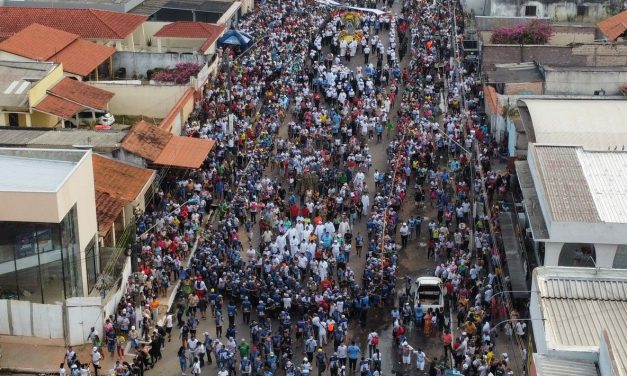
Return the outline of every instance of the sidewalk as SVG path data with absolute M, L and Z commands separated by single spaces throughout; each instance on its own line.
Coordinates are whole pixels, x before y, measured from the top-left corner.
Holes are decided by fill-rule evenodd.
M 61 362 L 65 363 L 65 355 L 66 349 L 62 341 L 56 340 L 49 340 L 31 337 L 5 336 L 0 336 L 0 343 L 2 347 L 2 358 L 0 358 L 0 374 L 8 373 L 17 374 L 58 374 L 59 365 Z M 91 352 L 92 346 L 88 344 L 72 347 L 76 351 L 79 361 L 87 363 L 91 362 Z M 103 374 L 114 367 L 115 361 L 107 353 L 101 363 Z M 128 357 L 127 362 L 133 358 Z

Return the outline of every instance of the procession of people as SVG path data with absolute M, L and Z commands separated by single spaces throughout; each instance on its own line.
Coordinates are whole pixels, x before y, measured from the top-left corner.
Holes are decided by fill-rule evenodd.
M 158 373 L 164 347 L 175 349 L 180 374 L 321 375 L 381 375 L 393 372 L 382 365 L 402 362 L 402 373 L 438 375 L 455 366 L 465 375 L 512 374 L 505 359 L 496 356 L 490 323 L 498 314 L 503 301 L 490 298 L 494 275 L 485 263 L 492 247 L 486 220 L 473 217 L 470 205 L 483 181 L 473 172 L 470 149 L 482 139 L 477 81 L 461 64 L 456 53 L 465 26 L 460 4 L 405 0 L 369 2 L 376 12 L 329 7 L 309 0 L 264 1 L 238 23 L 237 28 L 255 37 L 255 44 L 245 52 L 229 46 L 219 50 L 220 70 L 209 82 L 183 130 L 186 136 L 216 140 L 216 147 L 200 169 L 183 173 L 168 171 L 146 212 L 137 215 L 137 236 L 133 254 L 138 266 L 114 315 L 108 318 L 101 333 L 92 329 L 93 355 L 89 361 L 96 376 L 103 355 L 119 359 L 112 372 L 117 375 Z M 414 304 L 411 280 L 403 295 L 397 274 L 399 255 L 404 251 L 433 261 L 446 289 L 446 307 L 455 310 L 462 333 L 453 340 L 454 325 L 443 311 L 422 313 Z M 379 333 L 369 325 L 374 313 L 394 307 L 392 317 L 395 353 L 381 353 Z M 410 327 L 443 342 L 443 354 L 428 354 L 407 342 Z M 86 367 L 70 351 L 66 359 L 72 375 Z M 180 282 L 174 304 L 165 312 L 166 294 Z M 426 233 L 429 241 L 423 248 L 417 240 Z M 435 213 L 431 222 L 424 218 L 427 211 Z M 355 334 L 356 330 L 368 333 L 367 339 Z M 123 353 L 128 341 L 132 353 Z M 416 367 L 408 367 L 414 357 Z

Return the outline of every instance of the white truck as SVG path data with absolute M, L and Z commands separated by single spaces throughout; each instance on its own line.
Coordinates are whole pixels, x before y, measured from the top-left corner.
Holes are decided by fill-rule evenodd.
M 419 303 L 424 313 L 430 308 L 434 310 L 437 308 L 443 309 L 444 305 L 444 287 L 441 279 L 437 277 L 428 276 L 424 277 L 418 277 L 415 282 L 417 287 L 414 304 Z

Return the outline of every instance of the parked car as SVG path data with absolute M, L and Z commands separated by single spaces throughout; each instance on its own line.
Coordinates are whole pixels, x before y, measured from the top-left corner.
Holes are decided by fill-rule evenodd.
M 96 124 L 96 129 L 100 129 L 97 126 L 100 125 L 107 129 L 112 129 L 105 127 L 109 127 L 116 121 L 113 115 L 107 112 L 101 111 L 81 111 L 75 116 L 70 119 L 65 120 L 64 124 L 65 128 L 76 128 L 85 125 L 92 126 Z
M 115 119 L 113 115 L 109 113 L 104 113 L 103 115 L 98 118 L 98 124 L 104 126 L 109 126 L 109 127 L 113 125 L 115 121 Z

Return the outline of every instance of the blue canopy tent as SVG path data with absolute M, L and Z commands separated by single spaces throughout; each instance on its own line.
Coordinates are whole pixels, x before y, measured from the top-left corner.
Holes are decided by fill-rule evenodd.
M 241 31 L 232 29 L 225 32 L 223 36 L 218 39 L 218 47 L 228 46 L 239 47 L 241 52 L 247 50 L 253 43 L 253 37 L 250 35 Z

